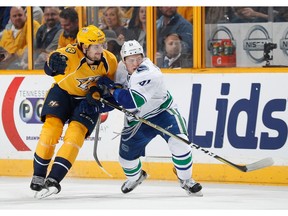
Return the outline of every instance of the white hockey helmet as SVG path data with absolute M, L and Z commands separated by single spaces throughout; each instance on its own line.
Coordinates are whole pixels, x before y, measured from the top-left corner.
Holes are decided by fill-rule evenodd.
M 135 40 L 132 40 L 124 42 L 124 44 L 123 44 L 120 52 L 122 60 L 124 61 L 125 57 L 137 54 L 142 54 L 143 58 L 144 57 L 144 53 L 143 48 L 139 43 L 139 42 Z

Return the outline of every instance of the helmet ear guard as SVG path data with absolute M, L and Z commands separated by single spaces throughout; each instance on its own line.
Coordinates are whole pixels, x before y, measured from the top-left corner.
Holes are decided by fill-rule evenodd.
M 128 41 L 124 42 L 124 43 L 121 48 L 120 55 L 121 53 L 121 57 L 124 62 L 125 58 L 125 57 L 137 54 L 142 54 L 143 58 L 145 56 L 144 53 L 143 47 L 140 45 L 138 41 L 134 40 L 132 40 Z
M 102 44 L 106 42 L 106 38 L 104 32 L 100 30 L 100 29 L 93 25 L 88 25 L 90 26 L 84 27 L 78 32 L 77 37 L 77 42 L 80 47 L 82 43 L 86 49 L 87 48 L 91 45 L 93 45 Z

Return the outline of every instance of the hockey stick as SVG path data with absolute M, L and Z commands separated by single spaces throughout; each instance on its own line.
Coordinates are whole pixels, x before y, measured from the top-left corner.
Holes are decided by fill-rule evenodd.
M 98 158 L 97 151 L 99 137 L 99 133 L 101 120 L 101 114 L 99 114 L 95 128 L 94 144 L 93 149 L 93 156 L 96 162 L 102 171 L 108 175 L 109 177 L 113 177 L 112 175 L 105 170 Z
M 149 121 L 145 119 L 135 115 L 131 112 L 106 100 L 102 98 L 98 99 L 103 103 L 118 110 L 122 112 L 126 115 L 132 117 L 145 124 L 169 136 L 181 141 L 198 150 L 204 153 L 209 156 L 213 157 L 219 161 L 228 165 L 243 172 L 249 172 L 251 171 L 260 169 L 273 165 L 274 163 L 273 159 L 269 157 L 250 164 L 244 165 L 238 165 L 231 162 L 223 158 L 208 150 L 203 148 L 198 145 L 191 143 L 187 140 L 172 133 L 157 125 L 152 123 Z

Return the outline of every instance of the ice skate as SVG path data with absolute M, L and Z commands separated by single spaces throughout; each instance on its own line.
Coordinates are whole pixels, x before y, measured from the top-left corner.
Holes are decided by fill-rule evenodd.
M 38 199 L 42 199 L 52 195 L 53 194 L 57 194 L 61 191 L 61 187 L 59 183 L 54 179 L 50 178 L 47 178 L 45 182 L 44 186 L 41 191 L 37 191 L 34 197 Z
M 198 183 L 193 180 L 193 179 L 184 180 L 178 179 L 180 183 L 181 188 L 182 188 L 186 191 L 189 196 L 203 196 L 203 193 L 201 192 L 202 188 L 202 186 Z
M 192 178 L 187 180 L 183 180 L 179 179 L 178 174 L 177 176 L 177 172 L 175 168 L 176 167 L 173 167 L 173 171 L 174 173 L 177 177 L 181 187 L 182 188 L 185 190 L 186 190 L 187 194 L 191 196 L 203 196 L 203 195 L 202 191 L 201 193 L 202 187 L 199 183 L 195 182 Z
M 45 178 L 40 176 L 33 176 L 30 185 L 31 190 L 36 191 L 41 191 L 44 187 L 45 182 Z
M 121 190 L 124 193 L 128 193 L 130 192 L 144 181 L 147 177 L 147 173 L 143 170 L 142 169 L 140 177 L 135 181 L 132 181 L 128 180 L 122 185 Z

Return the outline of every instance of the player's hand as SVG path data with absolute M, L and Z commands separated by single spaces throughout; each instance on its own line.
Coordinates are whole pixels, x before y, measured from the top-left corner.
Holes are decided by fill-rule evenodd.
M 49 58 L 49 65 L 48 63 L 49 68 L 53 71 L 51 75 L 53 76 L 61 74 L 63 75 L 67 66 L 66 62 L 67 60 L 67 58 L 63 55 L 62 55 L 58 52 L 54 52 Z
M 86 93 L 86 98 L 89 104 L 96 106 L 102 106 L 102 103 L 99 101 L 103 94 L 102 90 L 96 86 L 91 86 L 89 90 L 87 94 Z
M 103 88 L 103 86 L 105 86 L 109 89 L 111 89 L 115 88 L 115 84 L 114 81 L 113 81 L 109 78 L 105 76 L 100 77 L 97 81 L 97 86 L 101 88 Z
M 92 115 L 96 114 L 99 111 L 99 107 L 94 105 L 89 104 L 87 100 L 85 99 L 84 99 L 80 102 L 79 107 L 80 112 L 85 114 Z

